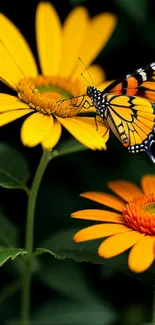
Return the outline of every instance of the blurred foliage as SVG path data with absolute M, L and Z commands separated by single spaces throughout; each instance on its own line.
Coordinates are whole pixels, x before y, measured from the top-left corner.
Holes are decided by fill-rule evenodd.
M 132 181 L 139 185 L 141 176 L 145 174 L 154 174 L 155 167 L 144 153 L 132 155 L 120 144 L 113 134 L 111 134 L 107 151 L 95 152 L 87 150 L 78 143 L 74 143 L 75 150 L 73 150 L 73 140 L 69 140 L 70 154 L 66 155 L 66 142 L 61 142 L 57 148 L 61 156 L 56 158 L 49 164 L 40 188 L 37 203 L 35 221 L 35 242 L 36 254 L 33 266 L 32 299 L 32 324 L 64 324 L 121 325 L 138 325 L 151 322 L 153 288 L 155 281 L 155 269 L 154 264 L 145 274 L 134 274 L 128 269 L 127 260 L 128 252 L 112 259 L 104 260 L 97 256 L 97 248 L 100 241 L 93 241 L 86 243 L 76 244 L 72 242 L 72 236 L 78 230 L 93 223 L 88 221 L 71 219 L 70 214 L 76 210 L 99 207 L 99 205 L 78 196 L 83 191 L 109 191 L 106 185 L 107 181 L 115 179 L 124 179 Z M 17 325 L 17 316 L 19 312 L 20 299 L 19 280 L 22 270 L 20 254 L 27 254 L 23 249 L 25 238 L 25 220 L 27 197 L 27 184 L 31 184 L 32 178 L 41 154 L 41 148 L 28 149 L 22 146 L 19 137 L 19 127 L 22 121 L 17 121 L 0 129 L 0 226 L 0 264 L 6 262 L 0 270 L 0 323 L 5 325 L 13 323 Z M 153 61 L 155 56 L 155 2 L 147 0 L 108 0 L 102 1 L 78 0 L 52 1 L 63 20 L 72 7 L 78 4 L 86 6 L 92 16 L 103 11 L 113 12 L 118 18 L 118 25 L 112 37 L 95 62 L 101 65 L 105 70 L 108 79 L 112 80 Z M 32 31 L 34 27 L 34 16 L 38 0 L 22 2 L 13 1 L 12 5 L 7 0 L 0 3 L 2 12 L 15 22 L 28 40 L 34 53 L 36 54 L 35 37 Z M 5 93 L 6 89 L 1 83 L 0 90 Z M 76 263 L 81 259 L 86 262 Z
M 27 162 L 24 158 L 17 150 L 12 148 L 6 144 L 4 143 L 0 143 L 0 158 L 1 156 L 0 163 L 0 186 L 7 188 L 18 188 L 25 189 L 25 185 L 29 177 L 29 171 Z
M 84 5 L 87 0 L 69 0 L 70 2 L 73 6 L 77 5 L 82 4 L 84 3 Z
M 146 23 L 148 19 L 149 7 L 149 1 L 147 0 L 132 0 L 128 1 L 122 0 L 115 0 L 117 5 L 132 19 L 138 24 L 139 23 Z

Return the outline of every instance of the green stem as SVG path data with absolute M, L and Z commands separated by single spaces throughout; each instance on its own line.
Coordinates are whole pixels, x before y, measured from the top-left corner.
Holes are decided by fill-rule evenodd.
M 28 202 L 27 213 L 26 235 L 26 243 L 25 248 L 28 252 L 28 257 L 25 263 L 24 270 L 22 285 L 22 301 L 21 320 L 21 324 L 24 325 L 28 325 L 29 323 L 30 300 L 30 291 L 31 281 L 32 259 L 33 245 L 34 219 L 36 203 L 37 196 L 40 184 L 45 170 L 50 160 L 55 157 L 55 151 L 52 151 L 54 152 L 49 154 L 49 153 L 43 150 L 43 154 L 40 161 L 33 180 L 32 186 L 30 190 Z
M 35 209 L 37 196 L 40 184 L 45 170 L 48 164 L 49 160 L 49 153 L 45 151 L 43 151 L 43 155 L 42 156 L 35 174 L 30 192 L 28 203 L 27 212 L 27 216 L 26 235 L 26 244 L 25 248 L 28 252 L 29 255 L 32 255 L 33 245 L 33 237 L 34 219 Z

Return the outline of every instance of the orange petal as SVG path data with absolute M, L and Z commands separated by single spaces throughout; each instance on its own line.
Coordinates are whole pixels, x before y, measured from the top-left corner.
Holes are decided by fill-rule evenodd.
M 87 31 L 89 27 L 89 19 L 87 11 L 84 7 L 80 6 L 78 6 L 73 9 L 69 14 L 66 19 L 63 28 L 63 51 L 60 71 L 61 75 L 68 77 L 72 72 L 74 67 L 78 64 L 80 64 L 81 66 L 82 71 L 84 69 L 83 68 L 81 64 L 81 62 L 79 62 L 79 55 L 80 49 L 84 41 L 85 36 Z
M 145 235 L 143 234 L 142 234 L 137 231 L 132 231 L 128 228 L 130 231 L 120 234 L 120 233 L 109 238 L 104 241 L 99 247 L 98 252 L 99 256 L 106 258 L 109 258 L 120 254 L 128 249 L 132 246 L 138 241 L 141 240 L 139 239 Z
M 133 271 L 138 273 L 147 270 L 153 262 L 155 257 L 154 250 L 155 238 L 152 236 L 145 236 L 134 246 L 130 252 L 128 260 L 129 268 Z
M 62 129 L 61 126 L 61 125 L 57 119 L 55 119 L 53 125 L 51 123 L 51 128 L 50 130 L 43 139 L 41 143 L 44 149 L 49 150 L 50 150 L 55 147 L 55 146 L 58 142 L 60 138 Z
M 55 9 L 51 3 L 47 2 L 40 2 L 37 8 L 36 15 L 36 35 L 37 45 L 40 62 L 41 67 L 43 74 L 50 75 L 54 75 L 58 74 L 61 54 L 62 42 L 62 29 L 60 20 L 58 15 Z
M 143 194 L 140 188 L 134 184 L 127 181 L 123 181 L 119 180 L 121 181 L 111 181 L 107 183 L 108 187 L 119 196 L 127 202 L 131 201 L 134 198 L 139 196 Z
M 91 240 L 102 238 L 113 235 L 118 233 L 127 232 L 131 229 L 127 227 L 128 226 L 117 224 L 101 224 L 97 225 L 94 225 L 83 229 L 76 233 L 73 238 L 75 242 L 82 242 L 86 241 Z
M 9 123 L 29 113 L 32 113 L 32 109 L 23 109 L 19 110 L 15 110 L 7 112 L 1 113 L 0 116 L 0 127 Z
M 51 124 L 53 124 L 53 120 L 52 116 L 45 115 L 41 113 L 37 112 L 27 118 L 24 122 L 21 129 L 21 138 L 24 145 L 31 147 L 35 146 L 41 142 L 49 131 L 51 127 Z
M 126 222 L 125 221 L 122 215 L 114 212 L 94 209 L 87 209 L 85 210 L 77 211 L 71 214 L 71 217 L 80 219 L 91 220 L 102 221 L 106 221 L 111 222 L 118 223 L 122 224 Z
M 155 191 L 155 175 L 146 175 L 142 177 L 141 182 L 141 186 L 144 193 L 147 194 L 154 193 Z
M 79 195 L 86 198 L 87 198 L 94 201 L 102 204 L 109 207 L 113 208 L 115 210 L 122 212 L 125 206 L 125 203 L 120 199 L 110 194 L 105 193 L 101 192 L 85 192 Z

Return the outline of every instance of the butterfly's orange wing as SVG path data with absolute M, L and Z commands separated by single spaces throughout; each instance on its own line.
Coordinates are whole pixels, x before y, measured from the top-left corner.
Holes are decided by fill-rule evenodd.
M 138 96 L 146 99 L 152 102 L 155 102 L 155 63 L 151 63 L 151 64 L 137 70 L 136 70 L 132 73 L 127 75 L 122 78 L 115 81 L 108 86 L 103 92 L 104 93 L 109 93 L 109 92 L 117 95 L 121 95 Z

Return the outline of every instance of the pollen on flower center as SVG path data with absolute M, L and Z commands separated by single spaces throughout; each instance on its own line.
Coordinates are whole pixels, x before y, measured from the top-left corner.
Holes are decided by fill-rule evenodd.
M 125 220 L 130 227 L 142 232 L 143 233 L 151 235 L 155 235 L 155 194 L 151 193 L 153 194 L 143 195 L 137 198 L 135 198 L 127 204 L 123 212 Z
M 18 96 L 20 100 L 26 103 L 33 109 L 46 115 L 52 114 L 56 116 L 63 117 L 69 117 L 74 116 L 78 114 L 79 110 L 82 106 L 82 99 L 79 104 L 77 103 L 78 99 L 73 97 L 80 96 L 80 90 L 81 88 L 80 81 L 77 80 L 73 81 L 68 78 L 60 77 L 54 77 L 39 75 L 35 78 L 25 78 L 19 82 L 17 86 Z M 68 99 L 69 100 L 61 101 L 64 99 Z

